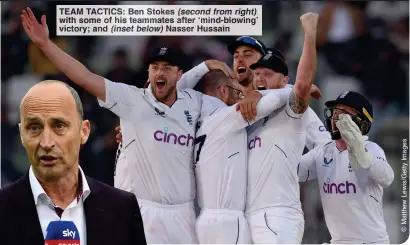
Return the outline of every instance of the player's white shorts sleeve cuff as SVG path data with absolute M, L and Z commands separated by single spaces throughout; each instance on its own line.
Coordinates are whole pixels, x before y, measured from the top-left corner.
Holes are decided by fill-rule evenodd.
M 105 78 L 104 77 L 105 95 L 106 97 L 105 102 L 97 98 L 98 102 L 98 103 L 100 106 L 108 109 L 112 107 L 115 103 L 115 102 L 112 97 L 110 93 L 114 88 L 113 83 L 113 82 Z
M 289 99 L 286 104 L 286 113 L 288 117 L 295 119 L 300 119 L 302 118 L 304 114 L 308 109 L 303 113 L 299 114 L 296 113 L 291 109 Z

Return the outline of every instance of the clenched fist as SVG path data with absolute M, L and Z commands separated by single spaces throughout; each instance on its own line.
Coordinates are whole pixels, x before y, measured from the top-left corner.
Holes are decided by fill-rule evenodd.
M 258 103 L 262 96 L 263 95 L 259 92 L 255 91 L 251 92 L 248 96 L 241 100 L 236 104 L 236 110 L 241 112 L 243 119 L 247 121 L 252 121 L 256 118 L 257 114 L 257 112 L 256 108 Z
M 317 31 L 317 27 L 319 16 L 317 13 L 308 12 L 308 13 L 303 14 L 300 18 L 301 23 L 304 31 L 306 35 L 315 36 L 316 36 Z

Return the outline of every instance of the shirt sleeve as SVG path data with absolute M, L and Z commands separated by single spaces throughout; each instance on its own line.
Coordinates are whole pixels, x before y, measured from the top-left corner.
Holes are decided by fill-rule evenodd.
M 367 170 L 369 174 L 369 177 L 375 181 L 377 183 L 384 188 L 390 186 L 394 179 L 394 173 L 392 168 L 388 162 L 386 158 L 385 154 L 382 148 L 375 143 L 373 142 L 369 142 L 365 147 L 368 152 L 373 156 L 373 159 L 370 166 Z
M 315 147 L 319 145 L 325 144 L 331 141 L 331 136 L 330 132 L 327 131 L 323 123 L 319 118 L 315 112 L 309 107 L 306 116 L 307 125 L 306 126 L 306 149 L 311 150 Z
M 105 101 L 98 99 L 98 102 L 100 106 L 105 108 L 111 111 L 119 117 L 122 118 L 129 118 L 130 114 L 130 109 L 135 106 L 138 105 L 144 91 L 142 89 L 122 83 L 113 82 L 105 78 L 105 84 L 106 96 Z
M 264 117 L 268 116 L 274 111 L 280 108 L 286 104 L 290 93 L 292 89 L 291 87 L 284 87 L 286 88 L 278 89 L 267 90 L 257 91 L 259 92 L 263 95 L 257 105 L 257 118 L 255 122 L 259 120 Z
M 244 120 L 240 111 L 236 111 L 236 104 L 232 106 L 221 109 L 218 114 L 224 115 L 228 123 L 222 121 L 220 123 L 229 124 L 229 130 L 234 131 L 245 128 L 251 125 L 261 119 L 268 116 L 275 110 L 280 108 L 285 105 L 287 99 L 291 90 L 290 88 L 285 88 L 281 89 L 276 89 L 272 90 L 258 91 L 262 94 L 262 98 L 259 101 L 256 108 L 257 112 L 257 116 L 255 120 L 251 122 Z
M 199 81 L 203 76 L 209 72 L 209 70 L 205 62 L 203 62 L 198 65 L 194 67 L 190 70 L 183 74 L 181 78 L 177 83 L 177 88 L 183 89 L 188 88 L 194 88 Z
M 317 147 L 302 156 L 300 163 L 298 165 L 297 171 L 299 179 L 299 182 L 306 182 L 317 178 L 317 173 L 316 164 L 317 154 L 319 150 L 320 147 Z

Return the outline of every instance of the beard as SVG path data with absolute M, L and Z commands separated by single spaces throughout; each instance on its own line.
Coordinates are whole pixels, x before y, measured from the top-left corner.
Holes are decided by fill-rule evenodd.
M 242 78 L 239 80 L 238 81 L 240 85 L 246 87 L 250 86 L 251 83 L 252 85 L 253 79 L 253 74 L 252 72 L 248 70 L 245 75 L 244 73 L 241 74 L 244 74 Z

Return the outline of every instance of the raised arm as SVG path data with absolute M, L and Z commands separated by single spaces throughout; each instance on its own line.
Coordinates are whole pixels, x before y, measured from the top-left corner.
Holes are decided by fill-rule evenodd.
M 300 18 L 304 32 L 304 41 L 302 54 L 298 65 L 296 79 L 295 84 L 291 93 L 289 97 L 289 104 L 291 111 L 295 114 L 303 114 L 307 109 L 309 105 L 310 93 L 311 86 L 316 72 L 317 61 L 316 46 L 316 36 L 317 30 L 318 14 L 314 13 L 306 13 Z
M 235 76 L 233 71 L 223 62 L 215 60 L 206 60 L 185 73 L 183 75 L 179 81 L 177 83 L 177 87 L 181 89 L 189 88 L 193 89 L 204 75 L 206 74 L 211 70 L 216 70 L 218 69 L 225 73 L 226 77 L 234 78 Z
M 203 62 L 198 65 L 189 70 L 190 71 L 185 72 L 177 83 L 177 88 L 184 89 L 188 88 L 193 89 L 199 81 L 209 70 L 205 62 Z
M 91 72 L 82 64 L 62 50 L 49 39 L 49 32 L 45 14 L 41 18 L 41 25 L 36 19 L 31 9 L 27 7 L 27 10 L 23 10 L 21 17 L 24 30 L 29 37 L 42 51 L 47 57 L 56 67 L 59 70 L 72 80 L 75 83 L 82 87 L 101 100 L 104 101 L 106 95 L 104 78 Z

